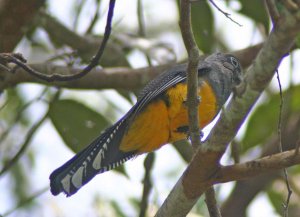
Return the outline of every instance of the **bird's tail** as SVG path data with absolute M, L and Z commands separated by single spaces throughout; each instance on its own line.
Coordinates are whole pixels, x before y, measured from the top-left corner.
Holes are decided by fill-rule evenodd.
M 120 165 L 129 159 L 135 156 L 135 152 L 123 152 L 119 150 L 119 145 L 123 136 L 126 127 L 123 119 L 122 119 L 111 127 L 107 129 L 96 139 L 88 146 L 76 155 L 63 165 L 51 173 L 50 178 L 50 184 L 51 192 L 54 196 L 60 193 L 60 192 L 64 192 L 67 196 L 70 196 L 77 192 L 81 187 L 87 183 L 96 175 L 112 169 Z

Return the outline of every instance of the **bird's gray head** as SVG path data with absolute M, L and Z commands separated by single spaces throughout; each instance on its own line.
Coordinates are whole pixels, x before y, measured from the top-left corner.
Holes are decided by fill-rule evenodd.
M 242 77 L 242 70 L 239 62 L 237 58 L 231 54 L 215 53 L 205 58 L 205 60 L 200 63 L 198 69 L 198 74 L 206 78 L 215 92 L 219 101 L 218 103 L 220 106 L 223 105 L 228 98 L 234 87 L 241 83 Z

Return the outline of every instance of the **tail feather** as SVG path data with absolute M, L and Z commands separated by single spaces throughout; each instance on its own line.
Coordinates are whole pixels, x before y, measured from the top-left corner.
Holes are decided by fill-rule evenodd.
M 68 196 L 70 196 L 77 192 L 82 186 L 89 182 L 92 178 L 98 174 L 112 169 L 122 164 L 126 161 L 135 156 L 135 152 L 123 152 L 119 150 L 119 145 L 123 136 L 125 129 L 124 118 L 114 125 L 106 130 L 96 139 L 88 146 L 80 152 L 63 165 L 51 173 L 50 178 L 50 183 L 51 193 L 54 195 L 60 194 L 58 193 L 63 192 Z

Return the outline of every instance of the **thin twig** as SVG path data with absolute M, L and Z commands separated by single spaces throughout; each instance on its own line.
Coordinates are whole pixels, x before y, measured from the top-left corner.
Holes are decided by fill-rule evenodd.
M 13 122 L 14 123 L 3 132 L 2 133 L 0 137 L 0 144 L 4 141 L 7 136 L 16 125 L 21 119 L 23 115 L 23 112 L 34 103 L 40 101 L 44 95 L 45 95 L 48 90 L 48 87 L 46 87 L 39 96 L 33 99 L 26 103 L 16 112 L 17 114 L 14 119 Z M 0 110 L 1 112 L 1 108 Z
M 143 11 L 143 7 L 142 0 L 138 0 L 137 3 L 137 12 L 138 24 L 139 36 L 145 36 L 146 34 L 145 27 L 144 16 Z
M 24 142 L 19 150 L 12 159 L 11 159 L 5 164 L 0 172 L 0 177 L 12 167 L 19 159 L 23 154 L 29 145 L 32 139 L 35 134 L 35 133 L 44 122 L 47 119 L 48 115 L 49 114 L 45 114 L 38 122 L 31 127 L 26 137 Z
M 7 211 L 2 215 L 0 215 L 1 217 L 5 217 L 8 216 L 20 208 L 34 200 L 38 197 L 40 196 L 49 190 L 49 186 L 46 187 L 38 191 L 29 197 L 21 201 L 20 202 L 20 203 L 16 205 L 16 206 L 11 209 Z
M 73 29 L 75 29 L 76 30 L 78 26 L 79 21 L 79 17 L 82 11 L 84 4 L 85 3 L 87 2 L 84 0 L 80 0 L 79 4 L 77 0 L 77 2 L 75 6 L 75 18 L 73 22 Z
M 29 73 L 38 78 L 49 82 L 58 81 L 68 81 L 78 79 L 84 76 L 90 72 L 98 63 L 103 54 L 104 50 L 109 38 L 111 31 L 111 26 L 113 15 L 115 3 L 115 0 L 110 0 L 109 7 L 104 35 L 102 42 L 98 50 L 97 54 L 93 57 L 91 61 L 83 70 L 76 74 L 72 75 L 63 75 L 63 76 L 58 74 L 48 75 L 45 74 L 37 71 L 32 68 L 28 65 L 26 64 L 26 60 L 20 54 L 14 55 L 8 54 L 4 55 L 0 55 L 0 61 L 3 61 L 9 63 L 13 63 L 22 68 Z
M 101 1 L 99 0 L 95 0 L 96 2 L 96 7 L 95 5 L 96 10 L 91 22 L 86 32 L 86 34 L 88 34 L 92 33 L 93 29 L 94 29 L 95 25 L 97 22 L 99 18 L 99 10 Z
M 6 100 L 0 107 L 0 113 L 10 102 L 11 100 L 12 102 L 12 98 L 10 98 Z
M 276 71 L 277 79 L 278 83 L 280 96 L 280 100 L 279 115 L 277 132 L 279 140 L 279 151 L 282 152 L 283 152 L 282 139 L 282 134 L 281 130 L 282 126 L 282 117 L 283 103 L 283 99 L 282 88 L 280 79 L 279 74 L 277 69 Z M 288 217 L 288 211 L 290 198 L 292 194 L 292 192 L 288 179 L 288 174 L 286 168 L 283 169 L 284 175 L 284 176 L 288 193 L 287 198 L 285 203 L 283 203 L 284 213 L 284 217 Z
M 109 8 L 107 18 L 106 25 L 105 29 L 104 36 L 103 40 L 97 53 L 92 59 L 89 65 L 84 68 L 81 72 L 72 76 L 69 76 L 69 80 L 72 80 L 77 79 L 82 77 L 92 70 L 98 63 L 100 59 L 103 54 L 104 50 L 109 38 L 111 31 L 111 27 L 114 9 L 115 4 L 115 0 L 110 0 L 109 4 Z M 65 79 L 67 78 L 66 76 Z
M 214 188 L 212 185 L 205 193 L 205 202 L 206 202 L 210 217 L 221 217 L 221 213 L 219 207 L 217 205 L 216 197 Z
M 140 212 L 139 217 L 145 217 L 148 205 L 149 196 L 152 188 L 151 175 L 151 169 L 152 169 L 155 157 L 155 153 L 152 152 L 147 155 L 145 160 L 144 163 L 145 173 L 143 187 L 144 185 L 142 199 L 140 205 Z
M 290 181 L 290 185 L 293 189 L 293 193 L 295 193 L 299 199 L 300 195 L 300 189 L 298 183 L 298 179 L 290 179 L 292 180 L 288 180 Z
M 48 117 L 48 112 L 46 112 L 44 116 L 36 123 L 32 126 L 28 132 L 26 137 L 25 140 L 21 146 L 21 147 L 19 150 L 12 159 L 11 159 L 5 164 L 0 172 L 0 177 L 12 167 L 20 158 L 26 150 L 30 144 L 31 141 L 36 132 Z M 55 100 L 57 100 L 60 94 L 60 91 L 57 91 L 50 103 L 54 101 Z
M 241 27 L 242 25 L 236 21 L 234 20 L 230 17 L 232 15 L 224 11 L 217 6 L 213 0 L 209 0 L 210 3 L 219 11 L 226 17 L 236 24 Z
M 146 37 L 145 23 L 144 20 L 143 7 L 142 0 L 138 0 L 137 3 L 137 10 L 138 24 L 139 36 L 144 37 Z M 148 51 L 144 53 L 145 56 L 147 60 L 148 65 L 151 66 L 153 65 L 151 59 L 150 55 L 149 57 L 149 53 Z

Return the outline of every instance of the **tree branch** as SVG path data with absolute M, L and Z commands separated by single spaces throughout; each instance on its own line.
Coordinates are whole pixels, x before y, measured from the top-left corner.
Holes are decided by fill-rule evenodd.
M 149 81 L 168 68 L 171 65 L 162 65 L 162 66 L 139 68 L 141 69 L 119 68 L 107 68 L 105 69 L 95 68 L 83 78 L 77 80 L 66 82 L 62 82 L 58 81 L 50 83 L 39 79 L 20 68 L 15 69 L 14 73 L 9 73 L 5 71 L 0 71 L 0 89 L 3 90 L 14 86 L 21 83 L 28 82 L 38 83 L 47 85 L 54 86 L 77 89 L 101 89 L 110 88 L 119 89 L 134 90 L 138 89 L 142 87 Z M 62 75 L 73 74 L 78 72 L 82 69 L 78 67 L 71 67 L 55 65 L 50 63 L 45 63 L 41 64 L 35 64 L 29 65 L 33 68 L 39 71 L 43 71 L 44 74 L 58 74 Z
M 148 207 L 148 203 L 150 192 L 152 188 L 151 175 L 151 171 L 154 163 L 155 157 L 155 153 L 152 152 L 147 155 L 145 160 L 144 163 L 145 173 L 143 183 L 144 187 L 143 190 L 142 199 L 140 205 L 140 210 L 139 217 L 145 217 L 146 215 L 147 209 Z
M 82 78 L 74 81 L 66 82 L 54 82 L 50 83 L 39 79 L 31 75 L 23 69 L 18 67 L 13 69 L 7 68 L 0 68 L 0 91 L 14 86 L 21 83 L 30 82 L 43 84 L 51 86 L 55 86 L 67 88 L 80 89 L 99 89 L 110 88 L 130 90 L 136 90 L 142 87 L 150 80 L 170 67 L 170 65 L 162 65 L 160 66 L 156 66 L 137 69 L 123 68 L 108 68 L 104 69 L 94 68 L 89 74 Z M 30 64 L 30 67 L 45 74 L 51 75 L 56 74 L 65 75 L 78 73 L 82 69 L 78 67 L 61 66 L 46 62 L 47 63 L 34 64 Z M 248 48 L 233 52 L 233 54 L 237 56 L 244 67 L 248 67 L 252 63 L 253 59 L 257 54 L 262 45 L 261 43 Z M 9 72 L 6 70 L 13 71 L 13 73 Z M 0 54 L 0 60 L 1 58 L 2 54 Z
M 212 185 L 205 193 L 205 202 L 206 202 L 210 217 L 221 217 L 221 214 L 219 208 L 217 204 L 217 200 L 216 199 L 214 187 Z
M 221 208 L 221 212 L 223 217 L 246 216 L 246 210 L 249 204 L 258 193 L 263 190 L 270 185 L 273 180 L 280 177 L 281 175 L 280 171 L 276 171 L 268 174 L 261 175 L 252 179 L 240 181 L 236 184 L 233 190 L 230 195 L 227 199 L 223 204 Z M 297 112 L 293 113 L 288 112 L 289 117 L 285 118 L 287 121 L 287 123 L 283 125 L 283 146 L 284 150 L 289 150 L 295 148 L 294 143 L 295 145 L 300 138 L 300 116 Z M 274 134 L 274 136 L 270 137 L 267 142 L 263 147 L 261 157 L 275 154 L 279 151 L 277 145 L 279 141 L 278 135 Z
M 11 159 L 7 162 L 5 164 L 1 169 L 0 172 L 0 177 L 8 171 L 11 167 L 17 163 L 20 158 L 31 143 L 30 143 L 35 133 L 45 121 L 47 119 L 48 115 L 49 114 L 45 114 L 40 120 L 31 127 L 25 139 L 25 140 L 21 146 L 21 147 L 12 159 Z
M 200 58 L 200 53 L 196 43 L 194 37 L 192 30 L 191 21 L 191 4 L 189 0 L 180 0 L 180 19 L 179 23 L 183 40 L 189 57 L 188 61 L 187 72 L 187 103 L 188 109 L 189 131 L 190 137 L 192 145 L 195 150 L 199 147 L 201 141 L 200 138 L 199 123 L 198 106 L 199 102 L 198 95 L 198 75 L 197 71 Z
M 42 125 L 48 117 L 48 112 L 46 112 L 40 120 L 35 123 L 29 130 L 23 143 L 21 146 L 21 147 L 12 159 L 11 159 L 7 162 L 6 163 L 0 171 L 0 177 L 12 167 L 20 158 L 24 153 L 28 147 L 31 143 L 30 143 L 36 132 Z M 51 103 L 56 100 L 57 100 L 60 94 L 60 91 L 57 91 L 53 97 L 50 102 Z
M 216 4 L 213 0 L 209 0 L 210 3 L 220 12 L 227 18 L 229 19 L 234 23 L 241 27 L 242 25 L 236 21 L 232 19 L 230 14 L 224 11 L 219 7 L 218 8 L 218 4 L 217 6 Z
M 220 169 L 211 180 L 214 183 L 223 183 L 231 181 L 241 180 L 246 179 L 263 174 L 277 170 L 283 169 L 289 167 L 300 164 L 300 154 L 296 154 L 296 149 L 291 150 L 268 156 L 255 160 L 243 163 L 226 166 L 221 167 Z
M 199 197 L 214 183 L 208 180 L 221 168 L 219 164 L 220 159 L 225 151 L 229 142 L 233 139 L 241 125 L 256 101 L 273 76 L 276 69 L 285 55 L 289 52 L 294 43 L 296 37 L 300 30 L 300 11 L 294 12 L 289 11 L 281 4 L 281 11 L 280 25 L 276 26 L 272 31 L 261 50 L 257 56 L 255 61 L 250 67 L 246 73 L 245 79 L 243 83 L 237 90 L 237 94 L 230 102 L 226 109 L 221 115 L 219 120 L 211 132 L 207 140 L 200 148 L 188 167 L 171 192 L 159 210 L 157 216 L 184 216 L 190 211 Z M 180 206 L 176 205 L 180 202 Z
M 6 63 L 13 63 L 18 66 L 22 68 L 29 73 L 38 78 L 42 80 L 44 80 L 48 82 L 59 81 L 67 81 L 76 80 L 88 74 L 99 62 L 103 54 L 111 32 L 111 27 L 114 9 L 115 4 L 115 0 L 110 0 L 109 2 L 109 6 L 104 35 L 104 37 L 96 54 L 91 60 L 88 65 L 81 70 L 76 74 L 62 75 L 59 74 L 47 75 L 32 68 L 28 65 L 26 63 L 26 59 L 23 58 L 21 54 L 12 54 L 6 53 L 8 54 L 3 55 L 2 60 Z

